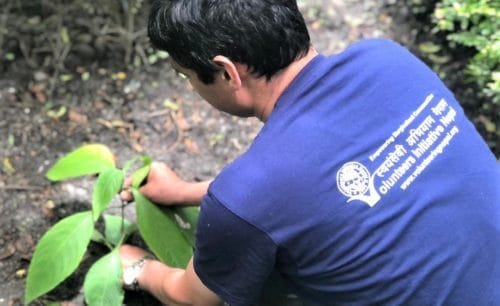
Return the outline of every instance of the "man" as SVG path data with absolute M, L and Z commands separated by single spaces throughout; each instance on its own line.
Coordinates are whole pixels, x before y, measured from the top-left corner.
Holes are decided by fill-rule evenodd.
M 201 204 L 194 258 L 185 270 L 170 268 L 155 260 L 140 260 L 145 252 L 132 246 L 121 247 L 122 266 L 135 268 L 139 287 L 150 292 L 165 303 L 188 305 L 254 305 L 271 273 L 276 269 L 306 305 L 500 305 L 500 171 L 495 159 L 454 98 L 434 73 L 402 47 L 388 40 L 364 40 L 331 57 L 320 55 L 311 47 L 308 32 L 294 0 L 175 0 L 155 2 L 150 15 L 149 34 L 154 46 L 169 52 L 175 69 L 186 76 L 199 94 L 217 109 L 239 116 L 255 116 L 266 123 L 247 152 L 223 170 L 213 182 L 191 183 L 184 181 L 163 164 L 154 164 L 142 193 L 161 205 Z M 131 199 L 125 191 L 121 197 Z

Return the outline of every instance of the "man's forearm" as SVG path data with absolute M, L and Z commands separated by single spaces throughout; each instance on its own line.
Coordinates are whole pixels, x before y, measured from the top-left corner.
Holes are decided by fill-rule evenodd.
M 213 293 L 203 285 L 195 273 L 193 267 L 192 260 L 190 261 L 186 270 L 167 266 L 159 261 L 153 260 L 147 260 L 144 266 L 144 270 L 139 278 L 139 286 L 143 289 L 149 292 L 162 302 L 168 305 L 218 306 L 222 305 L 222 301 Z
M 190 305 L 189 301 L 187 300 L 188 296 L 184 296 L 184 292 L 176 289 L 178 283 L 180 282 L 186 270 L 169 267 L 157 261 L 150 260 L 146 263 L 142 274 L 138 281 L 141 288 L 149 292 L 162 302 L 168 305 Z
M 201 182 L 187 182 L 185 188 L 183 188 L 181 202 L 186 205 L 200 205 L 203 197 L 207 192 L 209 184 L 212 182 L 210 181 L 205 181 Z

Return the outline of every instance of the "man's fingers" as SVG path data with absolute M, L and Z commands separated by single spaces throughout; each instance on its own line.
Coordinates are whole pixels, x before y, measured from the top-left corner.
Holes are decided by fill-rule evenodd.
M 130 190 L 122 190 L 120 193 L 120 198 L 122 201 L 129 202 L 133 200 L 133 198 L 132 194 Z
M 133 200 L 133 197 L 130 187 L 132 183 L 132 177 L 127 177 L 124 182 L 123 184 L 123 188 L 119 195 L 121 200 L 127 202 L 129 202 Z
M 123 189 L 129 188 L 132 184 L 132 177 L 130 176 L 126 178 L 123 185 Z

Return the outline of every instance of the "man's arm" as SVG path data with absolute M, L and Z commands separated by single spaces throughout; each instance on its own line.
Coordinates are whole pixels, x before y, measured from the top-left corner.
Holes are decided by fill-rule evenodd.
M 145 261 L 142 272 L 138 278 L 139 287 L 149 292 L 162 302 L 171 305 L 215 306 L 224 305 L 220 298 L 203 284 L 194 270 L 193 265 L 193 260 L 191 259 L 186 269 L 172 268 L 158 261 L 149 259 Z M 120 254 L 124 268 L 133 262 L 144 256 L 145 252 L 138 248 L 127 245 L 123 245 L 120 250 Z
M 182 179 L 172 170 L 163 163 L 154 162 L 152 165 L 145 184 L 140 189 L 141 193 L 156 204 L 165 205 L 200 205 L 202 197 L 207 193 L 208 187 L 211 181 L 197 182 L 187 182 Z M 131 183 L 131 179 L 129 178 L 124 185 L 125 189 L 120 194 L 121 199 L 125 201 L 132 201 L 132 195 L 129 188 Z

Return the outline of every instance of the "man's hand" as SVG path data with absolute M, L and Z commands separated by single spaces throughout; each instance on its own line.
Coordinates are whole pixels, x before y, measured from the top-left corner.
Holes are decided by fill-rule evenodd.
M 125 269 L 127 268 L 142 258 L 143 258 L 150 255 L 148 253 L 140 248 L 130 245 L 124 245 L 120 247 L 119 255 L 120 254 L 122 268 Z
M 187 182 L 182 179 L 164 163 L 153 162 L 146 182 L 139 190 L 143 195 L 156 204 L 167 205 L 199 205 L 202 197 L 206 194 L 208 188 L 209 182 L 197 182 L 195 183 Z M 129 188 L 131 184 L 131 178 L 128 178 L 125 182 L 124 189 L 120 194 L 120 198 L 125 201 L 131 201 L 133 197 Z
M 203 284 L 194 271 L 192 258 L 186 269 L 172 268 L 155 260 L 147 259 L 144 264 L 143 269 L 137 278 L 139 287 L 149 292 L 162 302 L 169 305 L 217 306 L 219 306 L 223 304 L 219 297 Z M 139 248 L 129 245 L 122 245 L 120 249 L 121 266 L 125 269 L 148 254 L 145 251 Z

